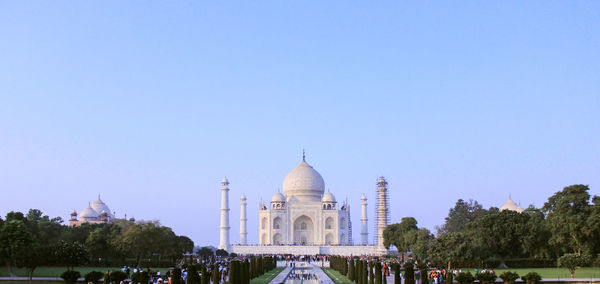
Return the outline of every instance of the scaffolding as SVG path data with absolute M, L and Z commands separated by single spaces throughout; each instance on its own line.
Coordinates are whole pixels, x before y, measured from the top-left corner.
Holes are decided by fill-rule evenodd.
M 377 183 L 375 211 L 375 216 L 376 216 L 374 224 L 376 234 L 374 236 L 374 244 L 379 246 L 383 246 L 383 232 L 387 226 L 390 222 L 390 213 L 389 194 L 387 186 L 388 184 L 384 177 L 382 176 L 378 179 Z
M 353 245 L 353 240 L 352 238 L 353 234 L 352 229 L 352 225 L 350 213 L 350 206 L 347 200 L 346 201 L 348 213 L 348 243 L 349 245 Z

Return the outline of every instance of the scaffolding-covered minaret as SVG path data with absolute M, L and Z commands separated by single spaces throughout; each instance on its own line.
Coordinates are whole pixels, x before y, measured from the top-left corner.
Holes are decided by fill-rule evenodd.
M 218 249 L 222 249 L 230 252 L 229 231 L 230 228 L 229 223 L 229 213 L 228 198 L 229 186 L 228 188 L 229 183 L 226 177 L 221 182 L 222 186 L 221 190 L 222 192 L 222 196 L 220 213 L 220 241 Z
M 246 207 L 246 197 L 243 193 L 240 199 L 241 200 L 240 211 L 240 244 L 242 245 L 246 245 L 247 243 L 247 228 Z
M 384 246 L 383 232 L 389 223 L 389 203 L 387 186 L 387 182 L 383 176 L 381 176 L 378 181 L 377 184 L 378 187 L 377 192 L 376 217 L 376 233 L 377 231 L 376 241 L 377 249 L 378 253 L 383 254 L 388 253 Z
M 363 245 L 367 245 L 368 241 L 368 226 L 367 221 L 368 223 L 367 214 L 367 200 L 366 196 L 363 195 L 361 198 L 361 244 Z

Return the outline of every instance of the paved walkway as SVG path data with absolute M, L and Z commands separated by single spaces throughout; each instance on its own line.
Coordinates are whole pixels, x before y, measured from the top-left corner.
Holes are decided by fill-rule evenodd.
M 283 283 L 292 269 L 292 267 L 286 267 L 283 271 L 278 274 L 275 278 L 268 283 L 270 284 L 276 284 Z
M 334 283 L 326 273 L 322 270 L 320 266 L 314 264 L 310 264 L 313 266 L 314 273 L 319 281 L 319 283 L 328 284 L 334 284 Z

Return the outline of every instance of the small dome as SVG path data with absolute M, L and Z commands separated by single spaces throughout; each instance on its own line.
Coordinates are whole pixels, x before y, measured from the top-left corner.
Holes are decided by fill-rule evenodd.
M 522 206 L 520 205 L 519 204 L 516 210 L 517 212 L 522 213 L 524 210 Z
M 246 196 L 243 194 L 242 194 L 240 199 L 243 201 L 247 200 L 246 199 Z
M 365 195 L 362 195 L 361 199 L 362 201 L 366 201 L 367 199 Z
M 224 178 L 223 179 L 221 183 L 223 186 L 226 186 L 230 184 L 227 178 L 226 177 Z
M 333 194 L 329 192 L 325 193 L 325 194 L 322 199 L 322 202 L 336 202 L 336 200 Z
M 102 216 L 107 216 L 108 215 L 106 211 L 103 210 L 100 214 Z
M 98 218 L 99 216 L 99 215 L 90 205 L 83 210 L 81 212 L 80 217 L 83 218 L 89 219 Z
M 77 216 L 77 212 L 74 210 L 73 210 L 70 215 L 71 216 Z
M 500 206 L 500 211 L 507 210 L 516 211 L 518 212 L 522 212 L 522 208 L 521 207 L 521 211 L 519 211 L 519 208 L 517 204 L 512 200 L 510 196 L 509 197 L 505 204 L 501 207 Z
M 286 201 L 284 195 L 279 192 L 275 194 L 272 199 L 272 202 L 284 202 Z

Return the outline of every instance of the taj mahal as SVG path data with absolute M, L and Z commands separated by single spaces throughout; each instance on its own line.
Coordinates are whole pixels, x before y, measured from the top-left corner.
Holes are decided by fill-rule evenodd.
M 242 195 L 240 199 L 240 244 L 231 245 L 229 239 L 229 181 L 226 177 L 221 183 L 220 242 L 218 248 L 238 254 L 325 254 L 348 255 L 379 255 L 388 253 L 383 244 L 383 231 L 389 222 L 389 210 L 387 184 L 386 179 L 381 176 L 377 182 L 376 221 L 376 234 L 374 244 L 368 244 L 367 198 L 363 195 L 361 201 L 360 243 L 355 244 L 352 237 L 352 225 L 350 217 L 351 207 L 347 200 L 338 202 L 332 192 L 325 192 L 325 183 L 323 177 L 310 165 L 306 162 L 306 158 L 303 152 L 302 160 L 293 170 L 288 173 L 283 182 L 283 193 L 279 192 L 275 193 L 269 203 L 260 200 L 258 219 L 259 228 L 258 237 L 259 243 L 252 245 L 247 244 L 247 235 L 246 196 Z

